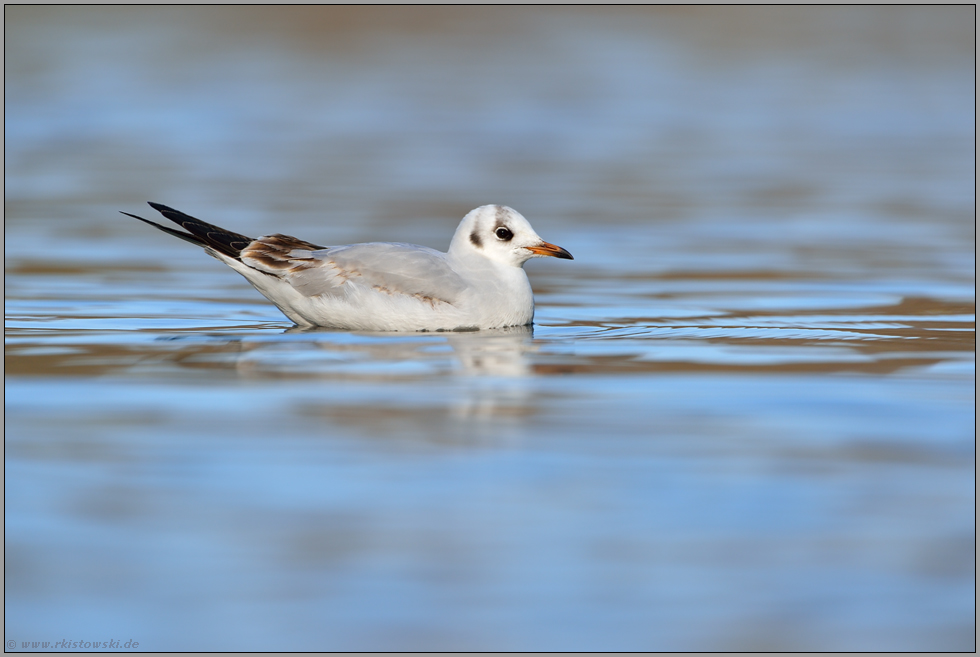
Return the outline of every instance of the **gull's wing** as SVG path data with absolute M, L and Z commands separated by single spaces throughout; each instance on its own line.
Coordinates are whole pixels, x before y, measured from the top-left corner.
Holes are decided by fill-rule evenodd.
M 465 282 L 450 266 L 444 254 L 430 248 L 400 243 L 368 243 L 322 248 L 286 235 L 277 234 L 258 238 L 241 251 L 240 258 L 243 263 L 254 269 L 283 279 L 304 296 L 340 296 L 355 290 L 373 291 L 395 295 L 405 295 L 425 301 L 440 301 L 453 304 L 466 287 Z
M 205 248 L 208 252 L 224 261 L 258 285 L 254 272 L 280 279 L 305 296 L 341 296 L 358 291 L 371 291 L 393 295 L 403 295 L 431 303 L 437 301 L 454 304 L 466 287 L 465 281 L 450 267 L 445 254 L 429 248 L 401 243 L 369 243 L 332 247 L 324 247 L 287 235 L 277 234 L 254 239 L 207 223 L 164 205 L 150 202 L 153 208 L 188 232 L 173 229 L 132 214 L 124 213 L 179 238 Z

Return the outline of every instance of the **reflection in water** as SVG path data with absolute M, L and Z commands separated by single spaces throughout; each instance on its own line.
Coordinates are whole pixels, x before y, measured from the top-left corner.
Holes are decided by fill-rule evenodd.
M 293 327 L 283 333 L 297 339 L 285 341 L 251 341 L 246 338 L 233 340 L 235 372 L 244 379 L 291 378 L 295 377 L 376 384 L 396 383 L 425 385 L 434 378 L 450 378 L 452 384 L 441 396 L 425 400 L 420 408 L 416 402 L 406 405 L 385 395 L 384 401 L 364 405 L 347 403 L 339 405 L 325 399 L 312 408 L 308 405 L 303 410 L 379 431 L 379 421 L 386 430 L 405 430 L 408 423 L 418 424 L 423 435 L 447 419 L 488 421 L 490 431 L 502 431 L 512 418 L 533 414 L 537 406 L 529 386 L 521 380 L 533 373 L 530 356 L 540 348 L 533 343 L 533 327 L 521 326 L 478 331 L 395 334 L 389 333 L 349 333 L 327 329 Z M 472 431 L 460 425 L 450 432 L 457 441 L 472 442 Z M 446 433 L 446 426 L 434 433 Z
M 450 334 L 447 339 L 462 367 L 463 372 L 473 375 L 490 375 L 506 377 L 523 377 L 531 373 L 527 353 L 533 349 L 533 328 L 529 326 L 518 326 L 488 331 Z
M 228 341 L 239 354 L 235 367 L 242 376 L 253 377 L 276 373 L 294 375 L 315 373 L 325 377 L 363 375 L 369 377 L 409 377 L 419 375 L 445 374 L 448 370 L 471 376 L 523 377 L 531 373 L 527 354 L 535 350 L 532 340 L 534 331 L 530 325 L 478 331 L 418 333 L 350 333 L 331 329 L 290 327 L 283 334 L 301 338 L 282 341 L 219 337 L 218 341 Z M 455 367 L 447 367 L 447 357 L 451 353 Z
M 288 329 L 287 334 L 302 334 L 311 340 L 297 343 L 260 343 L 245 347 L 237 359 L 236 370 L 245 377 L 289 376 L 301 373 L 332 380 L 342 376 L 345 380 L 423 382 L 434 377 L 455 376 L 449 398 L 429 400 L 422 409 L 393 411 L 391 407 L 400 407 L 397 400 L 387 400 L 383 403 L 404 422 L 407 414 L 425 425 L 432 425 L 442 413 L 458 420 L 477 419 L 499 423 L 498 429 L 503 428 L 507 418 L 534 413 L 535 403 L 522 379 L 533 373 L 529 355 L 538 349 L 533 342 L 533 329 L 530 325 L 480 331 L 397 334 L 354 334 L 322 329 Z M 360 417 L 369 423 L 375 423 L 380 409 L 371 404 L 356 412 L 348 405 L 341 410 L 328 405 L 320 409 L 335 416 L 340 412 L 348 423 Z
M 532 341 L 533 329 L 529 326 L 503 328 L 492 332 L 457 333 L 446 337 L 467 377 L 461 382 L 464 393 L 452 405 L 452 416 L 462 420 L 478 420 L 495 423 L 502 429 L 503 425 L 533 414 L 538 411 L 538 402 L 535 398 L 534 389 L 523 379 L 533 373 L 529 356 L 536 348 Z

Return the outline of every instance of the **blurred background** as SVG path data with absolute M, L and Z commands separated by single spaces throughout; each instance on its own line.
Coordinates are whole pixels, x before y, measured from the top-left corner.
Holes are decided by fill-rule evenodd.
M 146 650 L 975 650 L 975 6 L 936 7 L 568 8 L 481 7 L 5 7 L 5 642 L 8 650 L 32 649 L 30 642 L 135 640 Z M 504 203 L 524 214 L 543 238 L 571 250 L 576 260 L 528 263 L 538 305 L 534 328 L 446 335 L 299 331 L 236 274 L 190 246 L 119 214 L 120 209 L 152 218 L 149 199 L 250 236 L 282 231 L 321 244 L 401 240 L 445 250 L 462 215 L 481 204 Z

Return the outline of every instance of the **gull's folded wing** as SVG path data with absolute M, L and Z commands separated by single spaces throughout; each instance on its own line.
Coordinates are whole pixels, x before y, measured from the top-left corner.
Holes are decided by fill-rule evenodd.
M 324 248 L 284 235 L 273 235 L 259 238 L 241 252 L 241 261 L 254 269 L 283 278 L 296 290 L 306 296 L 338 296 L 360 289 L 454 304 L 466 287 L 464 281 L 450 266 L 444 254 L 429 248 L 397 243 L 370 243 Z

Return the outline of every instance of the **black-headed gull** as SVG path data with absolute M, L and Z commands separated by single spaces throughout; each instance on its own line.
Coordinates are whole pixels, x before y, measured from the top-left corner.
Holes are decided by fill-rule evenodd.
M 253 239 L 207 223 L 152 201 L 149 205 L 188 232 L 178 230 L 123 212 L 163 231 L 204 248 L 207 253 L 235 269 L 297 325 L 381 331 L 472 330 L 531 324 L 534 313 L 533 294 L 522 265 L 530 258 L 548 256 L 572 260 L 569 251 L 541 239 L 522 215 L 507 206 L 486 205 L 469 212 L 458 226 L 447 253 L 418 245 L 379 242 L 323 247 L 280 233 Z

